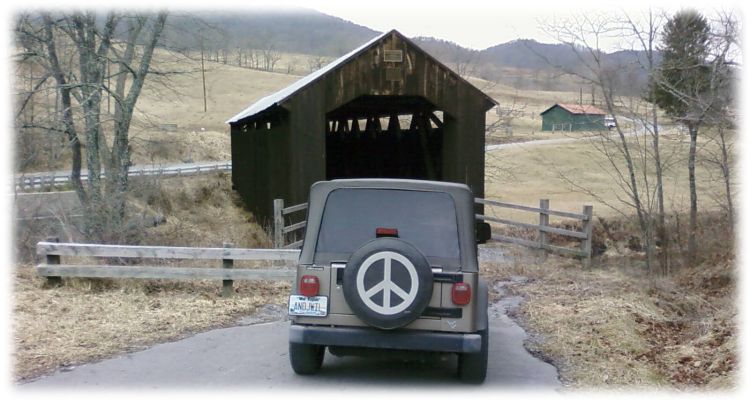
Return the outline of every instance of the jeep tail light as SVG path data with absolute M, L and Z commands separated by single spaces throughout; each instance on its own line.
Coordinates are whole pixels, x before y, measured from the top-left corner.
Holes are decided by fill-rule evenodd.
M 465 305 L 470 303 L 471 299 L 471 286 L 467 283 L 463 282 L 453 283 L 451 294 L 452 300 L 454 304 L 459 305 Z
M 316 276 L 308 275 L 303 275 L 300 281 L 299 289 L 299 293 L 304 296 L 308 297 L 317 296 L 319 289 L 319 281 Z
M 389 228 L 379 227 L 377 228 L 376 229 L 376 238 L 385 237 L 394 237 L 398 238 L 398 229 L 393 228 Z

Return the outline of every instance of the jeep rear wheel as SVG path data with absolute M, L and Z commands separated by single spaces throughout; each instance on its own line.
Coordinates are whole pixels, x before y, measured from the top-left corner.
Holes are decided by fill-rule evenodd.
M 478 332 L 481 337 L 481 350 L 477 353 L 461 353 L 458 357 L 458 374 L 461 381 L 468 383 L 481 383 L 485 381 L 488 361 L 488 345 L 489 339 L 488 334 L 489 328 L 486 328 Z
M 289 342 L 289 353 L 291 365 L 295 373 L 302 375 L 308 375 L 317 373 L 321 368 L 325 352 L 325 346 Z

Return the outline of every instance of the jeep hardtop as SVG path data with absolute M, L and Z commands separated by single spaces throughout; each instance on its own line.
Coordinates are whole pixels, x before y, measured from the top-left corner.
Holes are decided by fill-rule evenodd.
M 305 236 L 297 268 L 297 275 L 289 301 L 289 314 L 292 322 L 289 333 L 289 351 L 292 368 L 297 374 L 314 374 L 321 368 L 326 347 L 332 355 L 365 355 L 383 350 L 458 353 L 458 375 L 464 381 L 481 382 L 485 379 L 488 353 L 487 286 L 479 277 L 473 194 L 466 185 L 446 182 L 390 179 L 347 179 L 318 182 L 311 186 Z

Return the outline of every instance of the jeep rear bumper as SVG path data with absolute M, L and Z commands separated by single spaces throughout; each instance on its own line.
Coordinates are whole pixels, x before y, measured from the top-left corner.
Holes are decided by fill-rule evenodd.
M 455 333 L 441 332 L 396 330 L 390 331 L 356 327 L 336 327 L 292 324 L 289 331 L 289 342 L 296 343 L 358 347 L 390 349 L 443 352 L 464 353 L 476 353 L 481 351 L 481 335 L 473 333 Z

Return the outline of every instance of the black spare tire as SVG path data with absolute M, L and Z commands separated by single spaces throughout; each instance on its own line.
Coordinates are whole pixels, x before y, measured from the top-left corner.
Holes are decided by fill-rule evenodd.
M 414 246 L 400 239 L 387 237 L 375 239 L 366 243 L 352 254 L 344 271 L 343 288 L 345 298 L 349 306 L 360 319 L 369 325 L 383 329 L 395 329 L 408 324 L 420 316 L 430 301 L 433 287 L 432 270 L 425 256 Z

